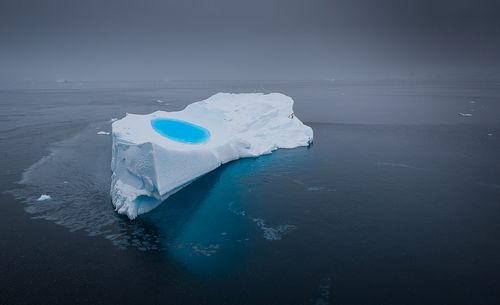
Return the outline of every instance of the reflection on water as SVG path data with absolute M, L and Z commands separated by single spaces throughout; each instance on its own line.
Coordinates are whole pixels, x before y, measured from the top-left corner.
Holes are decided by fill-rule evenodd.
M 92 236 L 104 237 L 120 248 L 132 247 L 142 251 L 164 251 L 194 271 L 208 268 L 214 270 L 229 265 L 238 257 L 238 254 L 252 238 L 263 238 L 269 241 L 279 240 L 297 228 L 294 224 L 267 225 L 265 220 L 257 215 L 249 214 L 242 210 L 237 212 L 233 206 L 236 201 L 241 209 L 252 204 L 251 189 L 241 182 L 244 178 L 264 176 L 264 183 L 272 163 L 274 176 L 279 175 L 280 169 L 290 174 L 289 161 L 274 165 L 273 154 L 259 158 L 239 160 L 225 165 L 205 175 L 169 198 L 164 204 L 149 213 L 142 215 L 133 221 L 114 212 L 109 195 L 111 138 L 96 135 L 94 126 L 90 126 L 72 138 L 54 145 L 50 154 L 34 164 L 24 172 L 19 188 L 10 192 L 17 198 L 27 203 L 26 210 L 33 218 L 49 220 L 72 231 L 83 231 Z M 36 200 L 42 194 L 48 194 L 53 199 L 41 202 Z M 295 154 L 299 155 L 308 150 L 299 148 Z M 293 149 L 287 152 L 293 156 Z M 255 229 L 261 229 L 261 235 Z

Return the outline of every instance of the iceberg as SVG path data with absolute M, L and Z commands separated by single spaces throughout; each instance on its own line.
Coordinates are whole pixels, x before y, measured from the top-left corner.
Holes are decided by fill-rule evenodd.
M 301 122 L 293 112 L 293 100 L 288 96 L 277 93 L 264 94 L 258 93 L 233 94 L 228 93 L 218 93 L 205 100 L 190 104 L 184 110 L 175 112 L 158 111 L 144 115 L 128 114 L 123 118 L 112 123 L 112 179 L 110 192 L 116 211 L 132 219 L 155 208 L 170 196 L 203 175 L 230 161 L 247 157 L 256 157 L 270 153 L 279 148 L 293 148 L 310 145 L 313 140 L 313 130 Z
M 46 194 L 42 194 L 37 200 L 38 201 L 43 201 L 52 199 L 52 197 L 51 196 Z

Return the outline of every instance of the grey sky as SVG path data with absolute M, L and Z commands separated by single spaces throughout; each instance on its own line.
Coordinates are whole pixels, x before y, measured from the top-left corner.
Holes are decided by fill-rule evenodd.
M 88 80 L 137 79 L 318 79 L 336 77 L 382 77 L 474 72 L 497 73 L 500 64 L 500 1 L 398 0 L 335 1 L 319 0 L 254 0 L 250 1 L 224 0 L 185 1 L 136 0 L 86 0 L 0 0 L 0 79 L 53 79 L 62 78 Z

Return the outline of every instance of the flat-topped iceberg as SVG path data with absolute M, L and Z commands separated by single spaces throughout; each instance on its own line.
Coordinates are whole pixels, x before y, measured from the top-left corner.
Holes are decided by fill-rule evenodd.
M 304 124 L 293 114 L 293 99 L 280 93 L 262 94 L 258 93 L 240 94 L 219 93 L 206 100 L 188 105 L 184 110 L 176 112 L 157 111 L 146 115 L 127 114 L 125 118 L 112 123 L 112 176 L 111 193 L 112 201 L 118 213 L 125 214 L 132 219 L 155 208 L 168 197 L 204 174 L 230 161 L 245 157 L 255 157 L 270 153 L 277 148 L 292 148 L 309 145 L 313 138 L 313 130 Z

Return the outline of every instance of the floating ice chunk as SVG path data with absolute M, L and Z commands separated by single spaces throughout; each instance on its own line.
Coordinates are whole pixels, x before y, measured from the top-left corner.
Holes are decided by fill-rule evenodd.
M 118 120 L 118 118 L 113 118 L 108 121 L 112 123 Z
M 262 230 L 264 234 L 264 238 L 271 241 L 280 240 L 282 239 L 283 235 L 290 233 L 292 231 L 297 229 L 298 228 L 294 225 L 286 224 L 280 225 L 273 227 L 267 227 L 264 220 L 260 218 L 254 218 L 253 220 L 256 224 Z
M 210 244 L 206 246 L 204 245 L 199 244 L 196 244 L 192 245 L 192 250 L 196 253 L 200 255 L 207 256 L 211 256 L 215 254 L 220 247 L 219 244 Z
M 36 200 L 39 201 L 43 201 L 52 199 L 50 195 L 43 194 Z
M 324 189 L 324 187 L 318 186 L 310 186 L 312 187 L 308 187 L 307 190 L 310 191 L 319 191 Z
M 296 116 L 290 117 L 293 112 L 293 99 L 280 93 L 264 94 L 258 93 L 242 94 L 219 93 L 206 100 L 191 104 L 181 111 L 175 112 L 158 111 L 147 115 L 136 115 L 130 114 L 112 124 L 112 173 L 111 193 L 112 201 L 118 213 L 126 215 L 132 219 L 155 208 L 168 197 L 204 174 L 230 161 L 245 157 L 255 157 L 270 153 L 279 148 L 292 148 L 309 145 L 313 139 L 313 132 L 311 128 L 303 124 Z
M 100 131 L 96 133 L 99 135 L 109 135 L 110 133 L 111 132 Z
M 165 101 L 159 99 L 155 101 L 158 103 L 161 103 L 167 105 L 169 105 L 169 103 Z
M 470 117 L 473 115 L 470 113 L 465 113 L 459 112 L 458 114 L 463 117 Z
M 493 133 L 488 133 L 487 135 L 491 137 L 492 135 L 493 137 Z
M 472 100 L 470 101 L 468 102 L 472 104 L 473 104 L 477 103 L 476 102 Z

